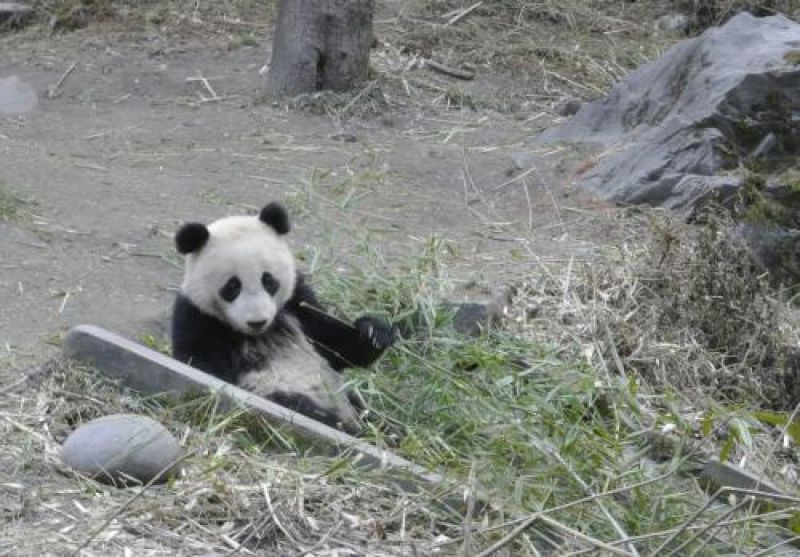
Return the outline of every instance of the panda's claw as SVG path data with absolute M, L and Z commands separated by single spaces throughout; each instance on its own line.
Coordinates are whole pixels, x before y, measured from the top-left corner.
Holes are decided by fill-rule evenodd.
M 364 338 L 377 350 L 385 349 L 392 345 L 397 338 L 397 332 L 396 327 L 384 321 L 374 317 L 368 316 L 363 316 L 356 321 L 356 325 Z

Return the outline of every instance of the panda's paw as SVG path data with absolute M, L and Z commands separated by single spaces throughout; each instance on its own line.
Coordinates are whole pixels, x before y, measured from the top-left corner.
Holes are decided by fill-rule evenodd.
M 362 316 L 355 321 L 355 325 L 362 337 L 370 342 L 375 349 L 382 351 L 394 344 L 398 337 L 398 331 L 395 326 L 379 318 L 368 316 Z

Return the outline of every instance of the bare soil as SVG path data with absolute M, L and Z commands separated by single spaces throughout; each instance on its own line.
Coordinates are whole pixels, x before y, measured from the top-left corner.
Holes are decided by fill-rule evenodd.
M 40 359 L 57 348 L 66 329 L 80 323 L 94 323 L 135 338 L 144 331 L 163 332 L 164 319 L 182 272 L 172 246 L 172 233 L 183 220 L 209 221 L 227 214 L 251 211 L 273 199 L 287 200 L 295 215 L 295 246 L 314 245 L 323 258 L 334 259 L 354 253 L 358 242 L 344 221 L 371 232 L 369 243 L 388 254 L 408 254 L 409 246 L 434 234 L 454 242 L 460 255 L 452 261 L 463 281 L 481 285 L 504 279 L 508 273 L 532 273 L 541 260 L 584 258 L 620 234 L 615 211 L 583 198 L 560 181 L 515 176 L 509 155 L 527 137 L 554 119 L 549 107 L 530 102 L 516 110 L 455 107 L 434 90 L 395 90 L 382 83 L 385 102 L 380 113 L 356 117 L 261 101 L 258 92 L 262 79 L 259 70 L 268 58 L 269 37 L 258 37 L 257 45 L 232 48 L 230 35 L 197 36 L 198 32 L 166 37 L 151 30 L 128 31 L 109 23 L 96 23 L 81 31 L 44 37 L 37 30 L 0 37 L 0 78 L 14 76 L 32 85 L 39 94 L 39 106 L 29 114 L 0 117 L 0 188 L 26 201 L 17 217 L 0 221 L 0 349 L 15 360 Z M 460 82 L 417 68 L 402 75 L 447 87 L 450 82 L 489 104 L 508 88 L 508 76 L 479 75 L 474 82 Z M 393 53 L 382 46 L 373 53 L 377 67 Z M 199 80 L 204 75 L 217 97 Z

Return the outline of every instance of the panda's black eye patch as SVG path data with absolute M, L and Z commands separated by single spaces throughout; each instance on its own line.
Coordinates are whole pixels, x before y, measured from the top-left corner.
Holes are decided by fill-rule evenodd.
M 266 292 L 272 296 L 276 294 L 279 288 L 279 282 L 268 272 L 264 272 L 261 279 L 262 285 Z
M 238 277 L 232 276 L 219 291 L 220 297 L 225 301 L 229 303 L 233 302 L 240 294 L 242 286 L 241 280 Z

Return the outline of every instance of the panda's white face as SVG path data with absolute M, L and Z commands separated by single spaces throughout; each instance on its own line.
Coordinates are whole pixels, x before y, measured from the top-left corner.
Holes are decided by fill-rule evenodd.
M 187 255 L 184 279 L 180 291 L 202 311 L 218 318 L 243 334 L 258 335 L 266 330 L 292 295 L 296 279 L 295 261 L 290 249 L 272 228 L 266 225 L 258 217 L 239 216 L 220 219 L 208 226 L 209 238 L 200 250 Z

